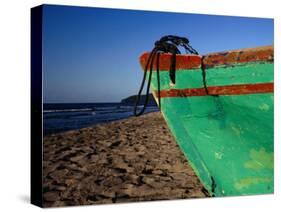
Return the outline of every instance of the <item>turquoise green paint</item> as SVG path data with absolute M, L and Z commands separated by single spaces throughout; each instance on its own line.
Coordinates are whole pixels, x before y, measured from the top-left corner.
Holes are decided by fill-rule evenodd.
M 161 98 L 162 113 L 178 143 L 194 170 L 211 194 L 212 186 L 211 175 L 215 180 L 216 185 L 214 194 L 217 196 L 225 196 L 273 193 L 273 154 L 274 150 L 273 141 L 273 94 L 251 94 L 247 95 L 234 95 L 214 97 L 210 96 Z M 207 71 L 207 79 L 211 79 L 215 75 L 223 74 L 218 78 L 218 83 L 224 84 L 233 83 L 229 78 L 234 72 L 245 73 L 245 77 L 240 76 L 240 78 L 235 80 L 245 83 L 254 83 L 255 77 L 250 77 L 248 72 L 261 73 L 255 76 L 264 76 L 258 78 L 258 82 L 273 82 L 273 64 L 251 64 L 235 68 L 213 69 Z M 175 86 L 183 86 L 183 82 L 190 80 L 189 76 L 181 74 L 190 70 L 177 72 L 177 81 Z M 194 79 L 199 82 L 199 76 L 195 75 Z M 197 82 L 191 83 L 189 85 L 194 87 Z M 186 79 L 181 79 L 182 76 L 189 77 Z M 208 75 L 212 72 L 212 77 Z M 176 84 L 181 81 L 181 85 Z M 181 88 L 191 88 L 188 86 Z M 225 75 L 225 83 L 223 80 Z M 208 80 L 206 84 L 210 84 Z
M 166 90 L 171 88 L 176 89 L 193 88 L 203 87 L 202 86 L 202 73 L 201 69 L 194 69 L 190 70 L 186 70 L 178 71 L 176 77 L 176 84 L 172 86 L 170 82 L 169 71 L 160 71 L 160 89 L 162 90 Z M 153 71 L 152 78 L 152 89 L 157 89 L 157 80 L 157 76 L 155 71 Z
M 208 86 L 229 85 L 235 84 L 260 83 L 266 83 L 273 82 L 273 73 L 274 69 L 273 67 L 273 63 L 250 63 L 246 65 L 242 65 L 223 67 L 213 68 L 207 69 L 207 77 L 206 79 L 208 83 Z
M 223 66 L 216 68 L 210 68 L 206 70 L 206 78 L 208 86 L 229 85 L 235 84 L 256 83 L 264 83 L 273 82 L 273 63 L 251 63 L 246 65 L 227 66 Z M 190 70 L 183 70 L 177 71 L 176 78 L 176 84 L 171 86 L 169 74 L 169 71 L 160 71 L 160 89 L 163 90 L 174 89 L 195 88 L 199 88 L 203 86 L 202 75 L 202 69 L 192 69 Z M 157 76 L 155 71 L 153 71 L 152 78 L 152 89 L 155 90 L 157 89 Z

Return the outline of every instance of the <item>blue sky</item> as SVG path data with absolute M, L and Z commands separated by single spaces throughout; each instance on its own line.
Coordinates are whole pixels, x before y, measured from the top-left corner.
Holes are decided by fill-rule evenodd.
M 188 37 L 192 46 L 201 54 L 240 48 L 254 47 L 273 44 L 273 19 L 204 15 L 196 14 L 168 13 L 141 11 L 63 6 L 44 5 L 43 14 L 43 72 L 44 76 L 43 83 L 43 103 L 114 102 L 118 102 L 123 98 L 137 93 L 143 74 L 138 61 L 139 56 L 144 52 L 152 49 L 155 41 L 164 35 L 170 34 Z

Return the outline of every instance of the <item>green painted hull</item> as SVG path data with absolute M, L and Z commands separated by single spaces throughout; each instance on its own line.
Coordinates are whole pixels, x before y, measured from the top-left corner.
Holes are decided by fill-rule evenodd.
M 168 125 L 178 144 L 198 176 L 208 191 L 215 196 L 222 196 L 245 195 L 273 193 L 274 185 L 274 166 L 273 155 L 274 151 L 273 132 L 273 92 L 257 92 L 253 91 L 252 93 L 210 96 L 212 95 L 192 96 L 166 96 L 160 98 L 161 104 L 161 111 Z M 223 86 L 247 84 L 251 85 L 269 83 L 273 83 L 273 71 L 274 69 L 272 61 L 256 61 L 250 62 L 237 63 L 230 65 L 220 65 L 211 67 L 206 70 L 206 81 L 208 87 L 215 86 Z M 168 71 L 160 71 L 160 79 L 161 91 L 165 90 L 199 88 L 203 88 L 201 67 L 196 68 L 176 70 L 176 85 L 171 85 Z M 153 70 L 152 79 L 152 89 L 155 93 L 154 97 L 158 102 L 157 95 L 157 89 L 156 72 Z

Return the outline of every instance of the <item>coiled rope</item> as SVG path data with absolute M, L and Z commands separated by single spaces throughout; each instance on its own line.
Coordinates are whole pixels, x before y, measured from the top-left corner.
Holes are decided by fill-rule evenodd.
M 139 116 L 143 114 L 147 106 L 149 98 L 149 93 L 152 76 L 153 67 L 154 63 L 155 55 L 156 57 L 156 66 L 158 98 L 158 106 L 161 111 L 160 90 L 160 80 L 159 63 L 160 53 L 170 53 L 172 54 L 169 73 L 170 80 L 174 85 L 176 82 L 176 54 L 182 54 L 178 48 L 179 47 L 183 47 L 187 54 L 193 54 L 198 55 L 198 52 L 189 45 L 189 41 L 188 38 L 171 35 L 162 37 L 159 41 L 156 41 L 154 47 L 150 53 L 146 64 L 145 66 L 144 73 L 141 85 L 135 102 L 134 113 L 135 116 Z M 147 86 L 146 91 L 144 103 L 143 107 L 138 111 L 139 104 L 141 99 L 141 94 L 143 90 L 147 75 L 148 67 L 149 66 L 150 70 L 148 78 Z

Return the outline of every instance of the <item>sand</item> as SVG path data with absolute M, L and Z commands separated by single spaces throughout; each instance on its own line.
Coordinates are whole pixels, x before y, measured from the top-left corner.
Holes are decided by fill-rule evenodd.
M 164 120 L 159 112 L 144 115 L 140 117 L 134 117 L 123 120 L 111 122 L 77 130 L 46 136 L 44 138 L 43 186 L 44 207 L 51 207 L 92 204 L 112 203 L 142 201 L 176 199 L 205 197 L 209 196 L 190 166 L 170 132 Z

